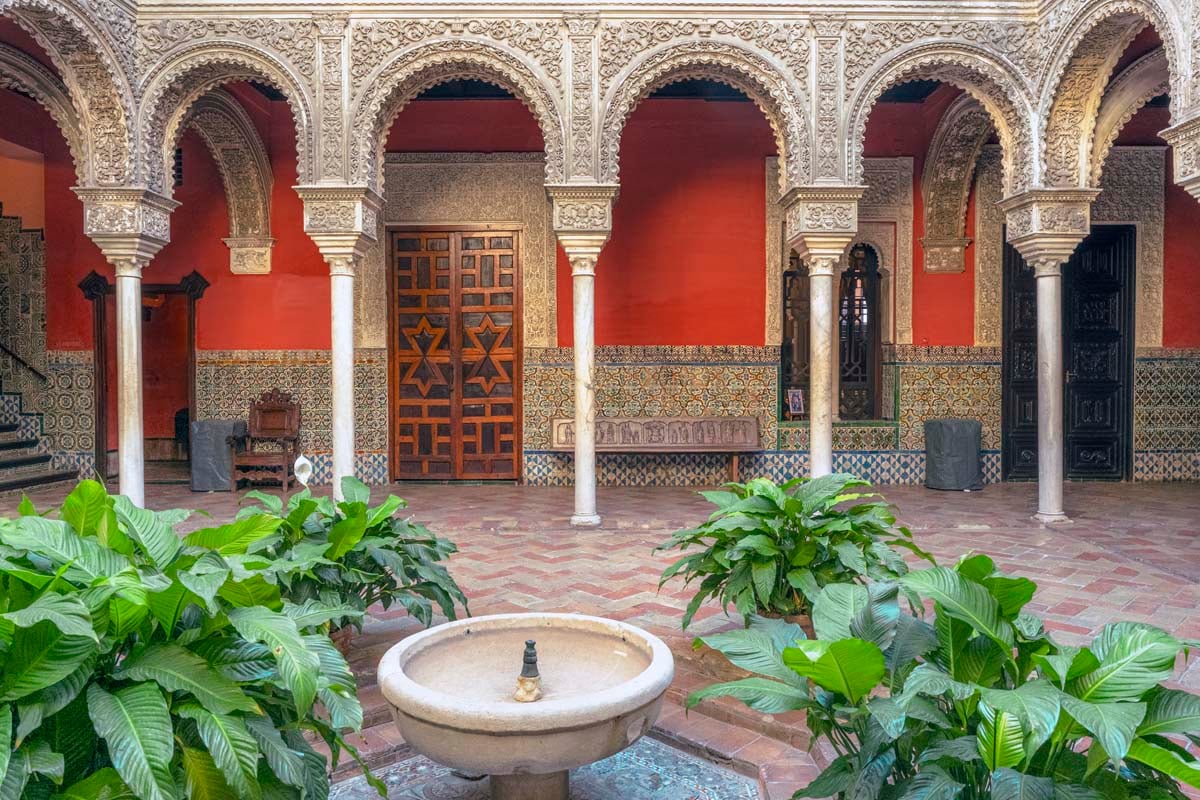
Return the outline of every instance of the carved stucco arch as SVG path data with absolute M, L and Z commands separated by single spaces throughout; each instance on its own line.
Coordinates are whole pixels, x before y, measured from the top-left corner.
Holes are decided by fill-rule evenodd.
M 139 177 L 149 189 L 169 197 L 172 189 L 168 176 L 175 146 L 192 105 L 202 96 L 221 85 L 239 81 L 253 80 L 271 84 L 285 95 L 292 111 L 297 141 L 298 179 L 300 184 L 306 183 L 310 175 L 313 156 L 312 102 L 300 77 L 273 54 L 261 48 L 238 41 L 206 42 L 179 48 L 162 60 L 146 77 L 138 117 L 138 128 L 141 145 L 138 161 Z
M 693 79 L 713 80 L 730 86 L 746 94 L 759 108 L 772 128 L 782 166 L 779 172 L 781 196 L 791 188 L 809 183 L 811 179 L 811 141 L 805 116 L 803 95 L 784 77 L 784 71 L 766 58 L 738 44 L 716 39 L 672 43 L 652 51 L 618 74 L 602 105 L 604 112 L 601 128 L 599 175 L 602 182 L 617 183 L 619 178 L 619 152 L 622 132 L 629 117 L 640 101 L 658 88 L 680 80 Z
M 106 186 L 126 184 L 131 175 L 132 132 L 130 123 L 133 105 L 126 69 L 130 62 L 129 53 L 121 53 L 121 46 L 131 50 L 133 42 L 115 44 L 90 12 L 76 0 L 0 0 L 0 13 L 11 18 L 32 36 L 45 51 L 57 69 L 79 121 L 79 128 L 88 143 L 76 165 L 81 186 Z
M 863 173 L 863 151 L 868 117 L 874 104 L 885 91 L 895 85 L 912 80 L 936 80 L 956 86 L 969 94 L 986 110 L 998 134 L 1003 150 L 1005 196 L 1017 194 L 1034 185 L 1036 180 L 1036 165 L 1031 107 L 1028 94 L 1018 72 L 1011 64 L 992 53 L 970 44 L 926 43 L 893 56 L 876 67 L 856 92 L 849 107 L 847 144 L 850 182 L 861 182 Z
M 974 97 L 965 93 L 954 101 L 944 113 L 935 131 L 925 160 L 922 184 L 924 223 L 924 235 L 921 240 L 924 251 L 924 268 L 926 272 L 963 272 L 965 248 L 970 241 L 965 232 L 967 206 L 978 156 L 993 130 L 991 118 Z
M 1110 84 L 1100 103 L 1090 159 L 1090 185 L 1099 186 L 1105 161 L 1120 131 L 1132 118 L 1135 114 L 1153 98 L 1170 91 L 1170 80 L 1165 50 L 1160 48 L 1145 55 L 1125 68 Z
M 232 95 L 222 89 L 214 89 L 197 100 L 190 109 L 184 126 L 195 130 L 207 146 L 216 164 L 225 189 L 229 219 L 229 237 L 225 241 L 231 252 L 231 272 L 258 274 L 270 271 L 270 257 L 273 241 L 270 237 L 270 202 L 273 180 L 270 161 L 264 144 L 246 110 Z
M 350 181 L 379 192 L 383 185 L 383 159 L 388 131 L 404 107 L 424 90 L 450 80 L 473 79 L 500 86 L 514 94 L 531 112 L 538 124 L 543 137 L 547 183 L 562 183 L 565 179 L 565 135 L 560 101 L 548 76 L 524 57 L 506 48 L 473 39 L 455 38 L 424 43 L 400 52 L 385 62 L 362 81 L 364 89 L 351 105 Z
M 0 42 L 0 87 L 18 90 L 30 96 L 47 111 L 62 133 L 74 161 L 78 178 L 83 186 L 90 163 L 89 143 L 66 87 L 56 74 L 17 48 Z

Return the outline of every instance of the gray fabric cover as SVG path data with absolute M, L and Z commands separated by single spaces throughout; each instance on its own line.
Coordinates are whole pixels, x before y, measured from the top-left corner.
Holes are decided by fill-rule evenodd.
M 983 479 L 981 463 L 981 422 L 972 419 L 946 418 L 927 420 L 924 424 L 926 451 L 926 488 L 947 490 L 977 490 L 983 488 Z
M 247 423 L 243 420 L 201 420 L 192 422 L 190 426 L 191 491 L 229 491 L 232 466 L 231 448 L 226 440 L 231 436 L 244 436 L 247 432 Z

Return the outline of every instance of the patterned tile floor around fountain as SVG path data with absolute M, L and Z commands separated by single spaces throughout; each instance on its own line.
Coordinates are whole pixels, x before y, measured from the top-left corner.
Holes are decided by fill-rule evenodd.
M 392 489 L 410 500 L 409 512 L 460 545 L 450 567 L 470 598 L 473 614 L 527 611 L 575 611 L 627 620 L 666 638 L 677 658 L 677 672 L 656 734 L 689 751 L 759 776 L 766 797 L 784 798 L 816 776 L 825 757 L 819 750 L 810 755 L 803 720 L 794 714 L 771 716 L 751 712 L 734 702 L 706 704 L 685 715 L 681 703 L 686 694 L 721 677 L 721 659 L 690 649 L 691 637 L 733 624 L 714 607 L 703 608 L 686 636 L 677 627 L 689 594 L 677 581 L 656 592 L 657 576 L 675 555 L 652 552 L 675 529 L 696 524 L 711 508 L 689 488 L 601 488 L 599 500 L 605 523 L 596 530 L 573 530 L 566 521 L 572 505 L 571 489 L 490 485 L 402 485 Z M 1067 509 L 1074 523 L 1047 529 L 1030 519 L 1037 490 L 1033 484 L 999 484 L 972 494 L 930 491 L 916 486 L 880 487 L 921 545 L 948 563 L 972 549 L 990 553 L 1002 569 L 1031 577 L 1040 585 L 1030 609 L 1042 615 L 1055 635 L 1067 644 L 1091 638 L 1108 622 L 1125 619 L 1149 622 L 1183 638 L 1200 639 L 1200 484 L 1068 484 Z M 404 756 L 406 748 L 394 728 L 374 680 L 374 668 L 386 647 L 418 628 L 398 610 L 378 614 L 355 643 L 351 661 L 360 679 L 367 728 L 355 740 L 373 766 L 385 766 Z M 154 508 L 184 507 L 203 509 L 213 517 L 195 516 L 187 523 L 195 528 L 234 516 L 238 500 L 227 493 L 193 494 L 184 486 L 150 486 L 147 503 Z M 1194 658 L 1177 676 L 1178 684 L 1200 691 L 1200 658 Z M 46 488 L 32 495 L 39 509 L 60 503 L 65 488 Z M 0 517 L 14 514 L 19 496 L 0 497 Z M 337 777 L 351 777 L 354 767 L 342 763 Z
M 571 772 L 571 800 L 745 800 L 757 800 L 759 793 L 757 781 L 652 739 L 644 738 L 628 749 L 612 757 Z M 488 800 L 489 788 L 487 779 L 467 780 L 419 755 L 411 755 L 375 773 L 388 787 L 388 800 Z M 378 800 L 378 795 L 360 775 L 336 784 L 329 800 Z

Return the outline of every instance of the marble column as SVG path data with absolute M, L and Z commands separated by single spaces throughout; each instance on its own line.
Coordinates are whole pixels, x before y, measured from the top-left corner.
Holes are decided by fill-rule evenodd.
M 342 499 L 342 478 L 355 476 L 355 403 L 354 292 L 355 260 L 350 256 L 329 258 L 331 282 L 331 304 L 332 476 L 335 498 Z
M 115 261 L 116 349 L 118 428 L 119 491 L 138 506 L 144 506 L 144 424 L 143 401 L 142 314 L 142 264 L 136 259 Z
M 834 414 L 834 385 L 833 378 L 835 346 L 834 332 L 834 278 L 837 262 L 829 257 L 810 258 L 808 265 L 810 300 L 809 409 L 811 474 L 814 478 L 832 473 L 832 425 Z
M 1038 436 L 1038 503 L 1036 518 L 1045 523 L 1059 523 L 1068 521 L 1064 508 L 1063 482 L 1064 474 L 1064 432 L 1063 400 L 1064 394 L 1062 289 L 1062 263 L 1054 258 L 1046 258 L 1033 263 L 1036 283 L 1037 327 Z
M 593 376 L 595 364 L 594 341 L 594 287 L 596 258 L 591 255 L 577 255 L 570 259 L 572 274 L 574 365 L 575 433 L 575 508 L 570 524 L 579 527 L 597 526 L 600 522 L 596 502 L 596 465 L 595 442 L 596 398 Z
M 117 376 L 119 491 L 136 505 L 143 506 L 145 501 L 142 348 L 142 271 L 169 240 L 170 214 L 179 204 L 168 198 L 140 188 L 109 188 L 73 187 L 84 206 L 84 229 L 115 269 L 115 288 L 117 339 L 116 354 Z
M 611 208 L 617 193 L 617 185 L 581 183 L 546 185 L 547 192 L 552 202 L 552 220 L 556 236 L 572 267 L 574 384 L 574 474 L 575 498 L 571 524 L 577 527 L 593 527 L 600 524 L 596 494 L 597 477 L 595 443 L 595 423 L 597 412 L 595 389 L 594 285 L 597 260 L 611 230 Z

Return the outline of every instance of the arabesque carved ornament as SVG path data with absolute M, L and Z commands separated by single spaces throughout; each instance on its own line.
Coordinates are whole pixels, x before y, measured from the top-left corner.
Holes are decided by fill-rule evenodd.
M 966 211 L 977 158 L 993 129 L 990 117 L 973 97 L 964 93 L 944 113 L 935 132 L 926 157 L 921 186 L 924 212 L 924 236 L 921 241 L 924 251 L 924 270 L 933 273 L 963 273 L 965 249 L 971 240 L 965 234 Z

